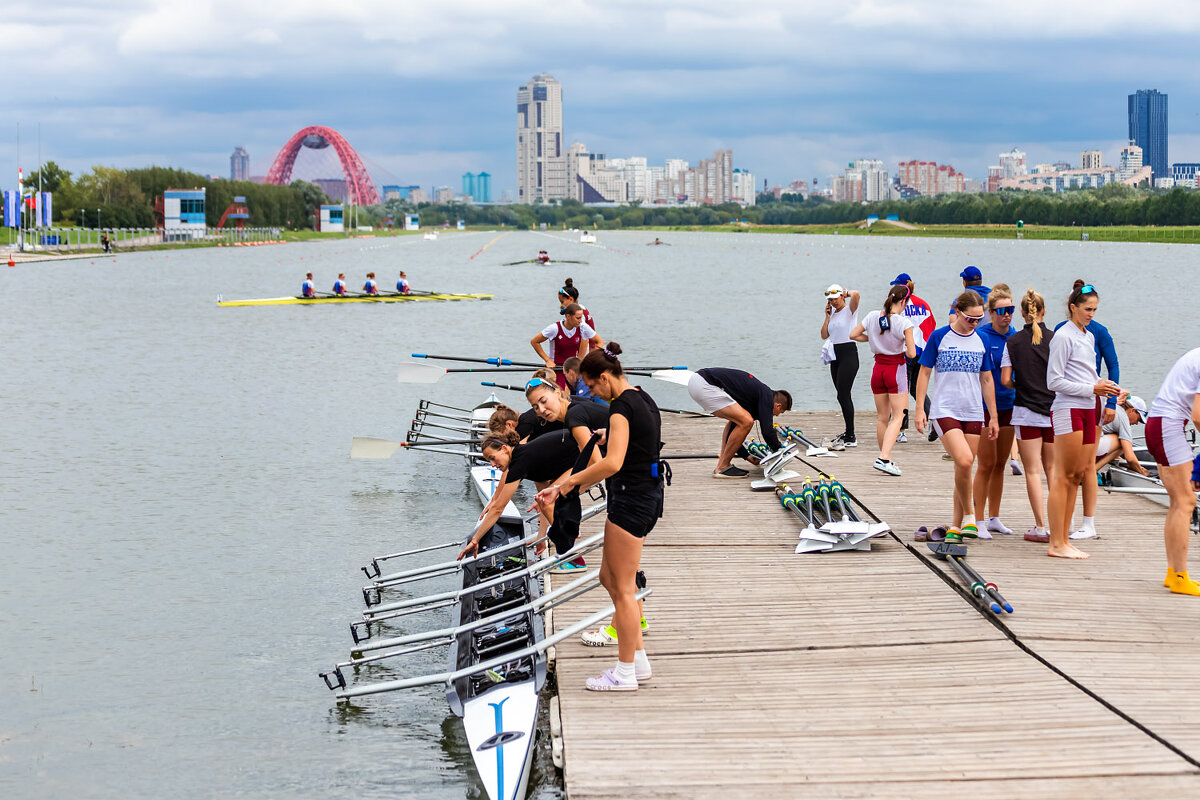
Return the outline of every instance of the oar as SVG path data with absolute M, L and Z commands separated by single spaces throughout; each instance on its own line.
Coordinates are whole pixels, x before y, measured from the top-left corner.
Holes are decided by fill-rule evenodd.
M 987 593 L 1008 613 L 1013 613 L 1013 607 L 1004 598 L 999 592 L 996 584 L 987 581 L 963 558 L 960 563 L 974 578 L 980 582 L 984 583 Z
M 536 369 L 544 367 L 544 363 L 520 362 L 501 357 L 478 358 L 474 357 L 458 357 L 417 353 L 411 353 L 412 358 L 453 361 L 471 363 L 483 363 L 495 366 L 513 366 L 528 367 Z
M 497 383 L 493 382 L 483 381 L 481 383 L 482 386 L 498 388 L 515 391 L 523 392 L 525 391 L 524 387 Z
M 397 380 L 403 383 L 435 383 L 448 373 L 469 373 L 526 372 L 530 367 L 522 366 L 503 366 L 448 368 L 414 362 L 401 365 Z M 685 367 L 658 368 L 634 367 L 624 370 L 631 374 L 642 374 L 651 371 L 651 377 L 663 378 L 665 373 L 688 374 Z M 675 378 L 672 382 L 687 385 L 687 378 L 681 381 Z M 561 371 L 563 367 L 557 366 L 554 371 Z
M 400 448 L 468 457 L 477 455 L 468 451 L 446 450 L 417 443 L 400 442 L 371 437 L 353 437 L 350 455 L 351 459 L 388 459 Z M 471 443 L 473 440 L 452 440 L 445 442 L 438 442 L 438 444 L 463 443 Z
M 687 386 L 691 378 L 696 374 L 685 367 L 678 366 L 667 368 L 653 368 L 650 377 L 684 386 Z

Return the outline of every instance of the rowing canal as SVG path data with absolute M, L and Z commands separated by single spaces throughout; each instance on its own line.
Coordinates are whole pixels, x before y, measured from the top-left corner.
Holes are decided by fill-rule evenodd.
M 1195 247 L 1161 245 L 681 233 L 659 234 L 670 246 L 647 246 L 653 232 L 599 233 L 599 245 L 580 245 L 576 233 L 493 232 L 185 252 L 124 253 L 112 258 L 27 264 L 0 272 L 0 407 L 4 421 L 0 471 L 0 797 L 480 797 L 464 742 L 438 688 L 368 699 L 339 710 L 316 674 L 349 654 L 348 624 L 361 610 L 359 566 L 373 556 L 464 536 L 479 512 L 460 462 L 427 454 L 401 453 L 386 463 L 348 460 L 354 434 L 402 439 L 419 398 L 469 407 L 487 394 L 476 376 L 450 376 L 433 386 L 398 385 L 395 367 L 413 351 L 529 359 L 529 337 L 557 318 L 556 289 L 572 275 L 602 334 L 644 365 L 738 366 L 794 393 L 799 409 L 834 408 L 834 391 L 818 357 L 824 287 L 834 281 L 863 290 L 869 308 L 880 302 L 896 272 L 909 271 L 942 322 L 965 264 L 979 265 L 988 285 L 1004 280 L 1019 294 L 1030 284 L 1047 294 L 1051 320 L 1075 277 L 1097 284 L 1102 298 L 1098 319 L 1111 327 L 1122 363 L 1122 383 L 1150 401 L 1172 360 L 1194 342 Z M 495 293 L 495 301 L 218 309 L 215 298 L 272 297 L 296 292 L 307 270 L 325 290 L 341 270 L 355 286 L 372 270 L 387 289 L 403 267 L 416 289 Z M 440 670 L 443 655 L 437 650 L 378 672 L 380 678 Z M 539 251 L 588 264 L 499 266 Z M 656 384 L 651 390 L 662 406 L 690 407 L 682 387 Z M 544 766 L 534 795 L 547 798 L 562 792 Z M 871 407 L 866 367 L 856 385 L 859 408 Z

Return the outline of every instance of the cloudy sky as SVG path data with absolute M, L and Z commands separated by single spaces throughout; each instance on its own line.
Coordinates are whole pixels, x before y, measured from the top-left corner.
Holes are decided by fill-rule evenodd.
M 360 153 L 379 182 L 459 186 L 462 172 L 490 171 L 495 193 L 515 186 L 515 94 L 518 86 L 544 70 L 563 83 L 565 137 L 612 156 L 679 157 L 694 162 L 721 148 L 733 148 L 735 164 L 775 183 L 829 176 L 852 158 L 881 158 L 892 171 L 900 159 L 936 160 L 982 179 L 1000 151 L 1020 147 L 1032 163 L 1078 160 L 1079 149 L 1099 147 L 1111 161 L 1127 136 L 1126 95 L 1138 88 L 1156 88 L 1170 94 L 1170 161 L 1200 161 L 1200 94 L 1195 66 L 1200 4 L 1157 1 L 848 0 L 838 3 L 797 0 L 457 0 L 403 4 L 381 0 L 187 0 L 178 3 L 129 0 L 9 1 L 0 15 L 0 40 L 7 43 L 4 134 L 0 136 L 0 187 L 13 188 L 18 124 L 25 171 L 36 167 L 39 123 L 42 156 L 78 173 L 98 164 L 121 166 L 169 165 L 227 177 L 234 146 L 249 150 L 253 172 L 264 173 L 288 136 L 308 124 L 328 125 L 340 131 Z M 307 153 L 296 169 L 335 171 L 336 161 Z

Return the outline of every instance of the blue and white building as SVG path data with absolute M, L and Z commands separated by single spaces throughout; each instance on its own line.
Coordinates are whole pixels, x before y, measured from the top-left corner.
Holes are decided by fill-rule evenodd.
M 323 232 L 344 232 L 344 206 L 339 204 L 337 205 L 321 205 L 318 214 L 318 231 Z
M 204 236 L 206 232 L 206 188 L 186 190 L 166 189 L 163 194 L 163 220 L 164 234 L 168 239 L 197 238 Z

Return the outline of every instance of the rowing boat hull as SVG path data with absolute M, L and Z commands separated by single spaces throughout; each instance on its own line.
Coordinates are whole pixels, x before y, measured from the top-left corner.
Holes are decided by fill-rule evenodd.
M 482 293 L 460 294 L 439 294 L 425 295 L 393 295 L 341 297 L 322 297 L 310 298 L 290 296 L 286 297 L 243 300 L 218 300 L 218 306 L 226 307 L 336 304 L 353 303 L 386 303 L 420 301 L 449 301 L 473 299 L 482 300 L 489 300 L 493 298 L 492 294 Z

